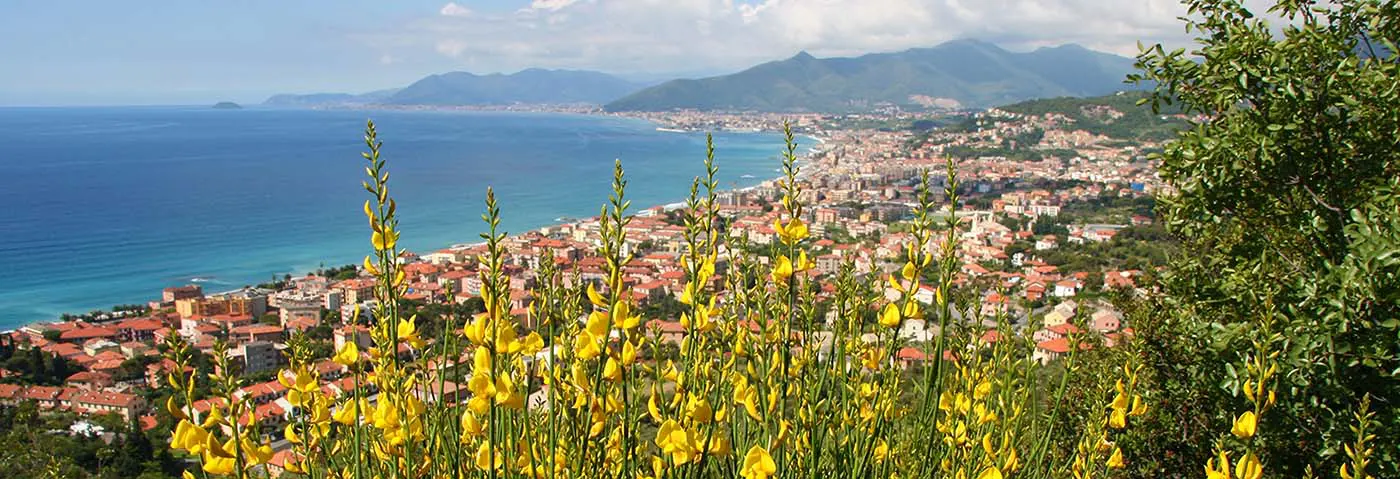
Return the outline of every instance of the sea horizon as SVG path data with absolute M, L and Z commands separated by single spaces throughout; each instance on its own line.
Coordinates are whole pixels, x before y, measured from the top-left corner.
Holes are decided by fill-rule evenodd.
M 361 187 L 364 119 L 374 117 L 389 165 L 391 192 L 399 199 L 405 246 L 419 253 L 479 241 L 485 186 L 494 186 L 503 210 L 503 228 L 513 235 L 559 223 L 559 217 L 588 218 L 607 200 L 613 158 L 621 159 L 629 180 L 628 196 L 639 210 L 683 201 L 692 177 L 703 173 L 704 133 L 660 131 L 653 121 L 609 115 L 550 112 L 368 109 L 290 109 L 270 106 L 218 111 L 205 106 L 0 107 L 0 138 L 15 154 L 0 166 L 12 171 L 10 193 L 0 192 L 0 201 L 17 206 L 15 240 L 0 246 L 0 260 L 16 266 L 0 276 L 0 331 L 120 304 L 141 304 L 159 297 L 161 288 L 198 283 L 209 292 L 232 290 L 287 274 L 300 275 L 322 268 L 357 263 L 371 249 L 358 205 L 367 197 Z M 715 132 L 722 189 L 750 187 L 776 177 L 783 137 L 775 133 Z M 799 137 L 803 151 L 821 142 L 817 137 Z

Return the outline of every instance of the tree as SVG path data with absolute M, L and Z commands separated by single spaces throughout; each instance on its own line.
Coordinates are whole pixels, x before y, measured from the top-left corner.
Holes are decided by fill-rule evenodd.
M 1400 397 L 1400 254 L 1400 198 L 1400 147 L 1400 98 L 1396 43 L 1400 38 L 1400 5 L 1386 0 L 1316 1 L 1278 0 L 1268 12 L 1287 21 L 1281 31 L 1234 0 L 1189 0 L 1188 30 L 1196 33 L 1198 46 L 1192 53 L 1155 46 L 1137 57 L 1142 73 L 1131 78 L 1156 84 L 1149 102 L 1156 109 L 1170 104 L 1202 119 L 1161 152 L 1161 176 L 1177 190 L 1157 203 L 1170 231 L 1182 238 L 1185 253 L 1164 279 L 1167 301 L 1143 333 L 1148 342 L 1161 344 L 1155 374 L 1165 380 L 1163 401 L 1202 409 L 1237 406 L 1241 373 L 1226 365 L 1241 363 L 1240 351 L 1260 334 L 1258 327 L 1270 305 L 1277 305 L 1276 330 L 1288 332 L 1285 340 L 1270 340 L 1279 370 L 1278 406 L 1261 419 L 1262 451 L 1273 475 L 1301 476 L 1309 464 L 1319 471 L 1335 470 L 1343 459 L 1340 445 L 1352 441 L 1351 416 L 1361 398 L 1368 395 L 1392 412 L 1376 416 L 1376 477 L 1397 477 L 1396 463 L 1400 458 L 1400 415 L 1393 412 Z M 1184 410 L 1171 420 L 1181 425 L 1210 421 L 1209 430 L 1229 430 L 1228 413 L 1202 419 L 1195 411 Z M 1199 468 L 1201 448 L 1188 448 L 1189 441 L 1211 441 L 1214 437 L 1180 434 L 1181 448 L 1197 453 L 1183 461 Z

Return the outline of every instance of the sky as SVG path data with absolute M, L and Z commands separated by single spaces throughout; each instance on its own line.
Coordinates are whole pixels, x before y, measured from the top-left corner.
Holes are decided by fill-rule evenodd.
M 1185 13 L 1177 0 L 454 0 L 248 0 L 232 2 L 173 0 L 0 0 L 0 106 L 200 104 L 226 100 L 254 104 L 275 93 L 360 92 L 404 86 L 424 76 L 441 72 L 508 73 L 531 67 L 599 70 L 639 81 L 723 74 L 806 51 L 818 57 L 847 56 L 933 46 L 952 39 L 975 38 L 1020 51 L 1069 43 L 1123 55 L 1135 54 L 1138 41 L 1180 46 L 1188 40 L 1177 17 Z

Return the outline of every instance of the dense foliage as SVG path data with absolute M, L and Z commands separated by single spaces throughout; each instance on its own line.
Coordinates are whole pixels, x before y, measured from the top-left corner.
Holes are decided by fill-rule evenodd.
M 135 422 L 125 422 L 116 416 L 105 416 L 93 421 L 109 426 L 105 435 L 91 436 L 70 433 L 67 429 L 74 417 L 70 414 L 43 415 L 31 402 L 15 406 L 0 406 L 0 476 L 16 478 L 42 477 L 69 478 L 77 477 L 154 479 L 178 476 L 182 468 L 169 449 L 163 446 L 167 433 L 162 429 L 151 430 L 151 436 L 142 431 Z
M 1377 477 L 1397 477 L 1400 448 L 1400 319 L 1400 90 L 1400 67 L 1392 54 L 1400 37 L 1400 4 L 1378 0 L 1331 2 L 1280 0 L 1268 13 L 1285 21 L 1272 24 L 1232 0 L 1192 0 L 1188 28 L 1199 37 L 1193 54 L 1156 47 L 1140 55 L 1141 79 L 1159 85 L 1150 103 L 1205 117 L 1163 151 L 1161 173 L 1178 191 L 1160 200 L 1170 230 L 1182 238 L 1186 252 L 1166 280 L 1167 292 L 1145 328 L 1165 401 L 1175 414 L 1163 418 L 1157 458 L 1177 457 L 1181 466 L 1202 463 L 1213 454 L 1204 448 L 1232 418 L 1218 413 L 1248 406 L 1252 372 L 1241 368 L 1268 354 L 1279 371 L 1277 405 L 1258 418 L 1260 439 L 1220 445 L 1223 451 L 1251 451 L 1283 477 L 1300 477 L 1306 468 L 1330 472 L 1356 460 L 1340 445 L 1352 443 L 1355 412 L 1367 397 L 1378 413 L 1374 424 Z
M 66 358 L 34 348 L 19 349 L 8 336 L 0 337 L 0 366 L 14 374 L 13 376 L 4 378 L 0 382 L 42 385 L 60 385 L 72 374 L 81 370 L 77 365 L 71 364 Z

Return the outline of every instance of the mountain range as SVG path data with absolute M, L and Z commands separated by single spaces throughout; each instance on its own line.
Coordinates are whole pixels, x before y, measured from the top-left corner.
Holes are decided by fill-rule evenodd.
M 386 89 L 360 94 L 334 93 L 294 94 L 281 94 L 272 96 L 262 103 L 265 105 L 280 106 L 312 106 L 338 104 L 345 105 L 360 105 L 380 103 L 402 89 Z
M 554 104 L 577 103 L 601 104 L 637 90 L 643 86 L 611 75 L 591 71 L 528 69 L 512 74 L 476 75 L 464 72 L 455 72 L 428 76 L 406 87 L 387 98 L 385 103 L 421 105 L 468 105 L 529 104 Z
M 1122 81 L 1132 68 L 1133 60 L 1072 45 L 1040 49 L 1025 53 L 1011 52 L 989 43 L 972 40 L 957 40 L 934 47 L 845 58 L 818 59 L 804 52 L 789 59 L 765 63 L 734 74 L 695 80 L 675 80 L 628 95 L 604 106 L 611 111 L 688 109 L 715 110 L 804 111 L 834 112 L 867 110 L 881 103 L 905 106 L 930 106 L 982 108 L 1037 98 L 1102 95 L 1125 89 Z
M 357 95 L 345 94 L 276 95 L 264 103 L 285 106 L 390 104 L 447 106 L 529 104 L 596 104 L 610 111 L 659 111 L 679 109 L 798 112 L 843 112 L 868 110 L 888 104 L 909 108 L 982 108 L 1038 98 L 1103 95 L 1126 89 L 1123 80 L 1132 69 L 1133 59 L 1089 50 L 1074 44 L 1025 52 L 1011 52 L 989 43 L 973 40 L 956 40 L 934 47 L 845 58 L 816 58 L 804 51 L 788 59 L 761 64 L 733 74 L 696 79 L 678 79 L 650 86 L 594 71 L 528 69 L 516 73 L 480 75 L 462 72 L 431 75 L 403 88 Z

